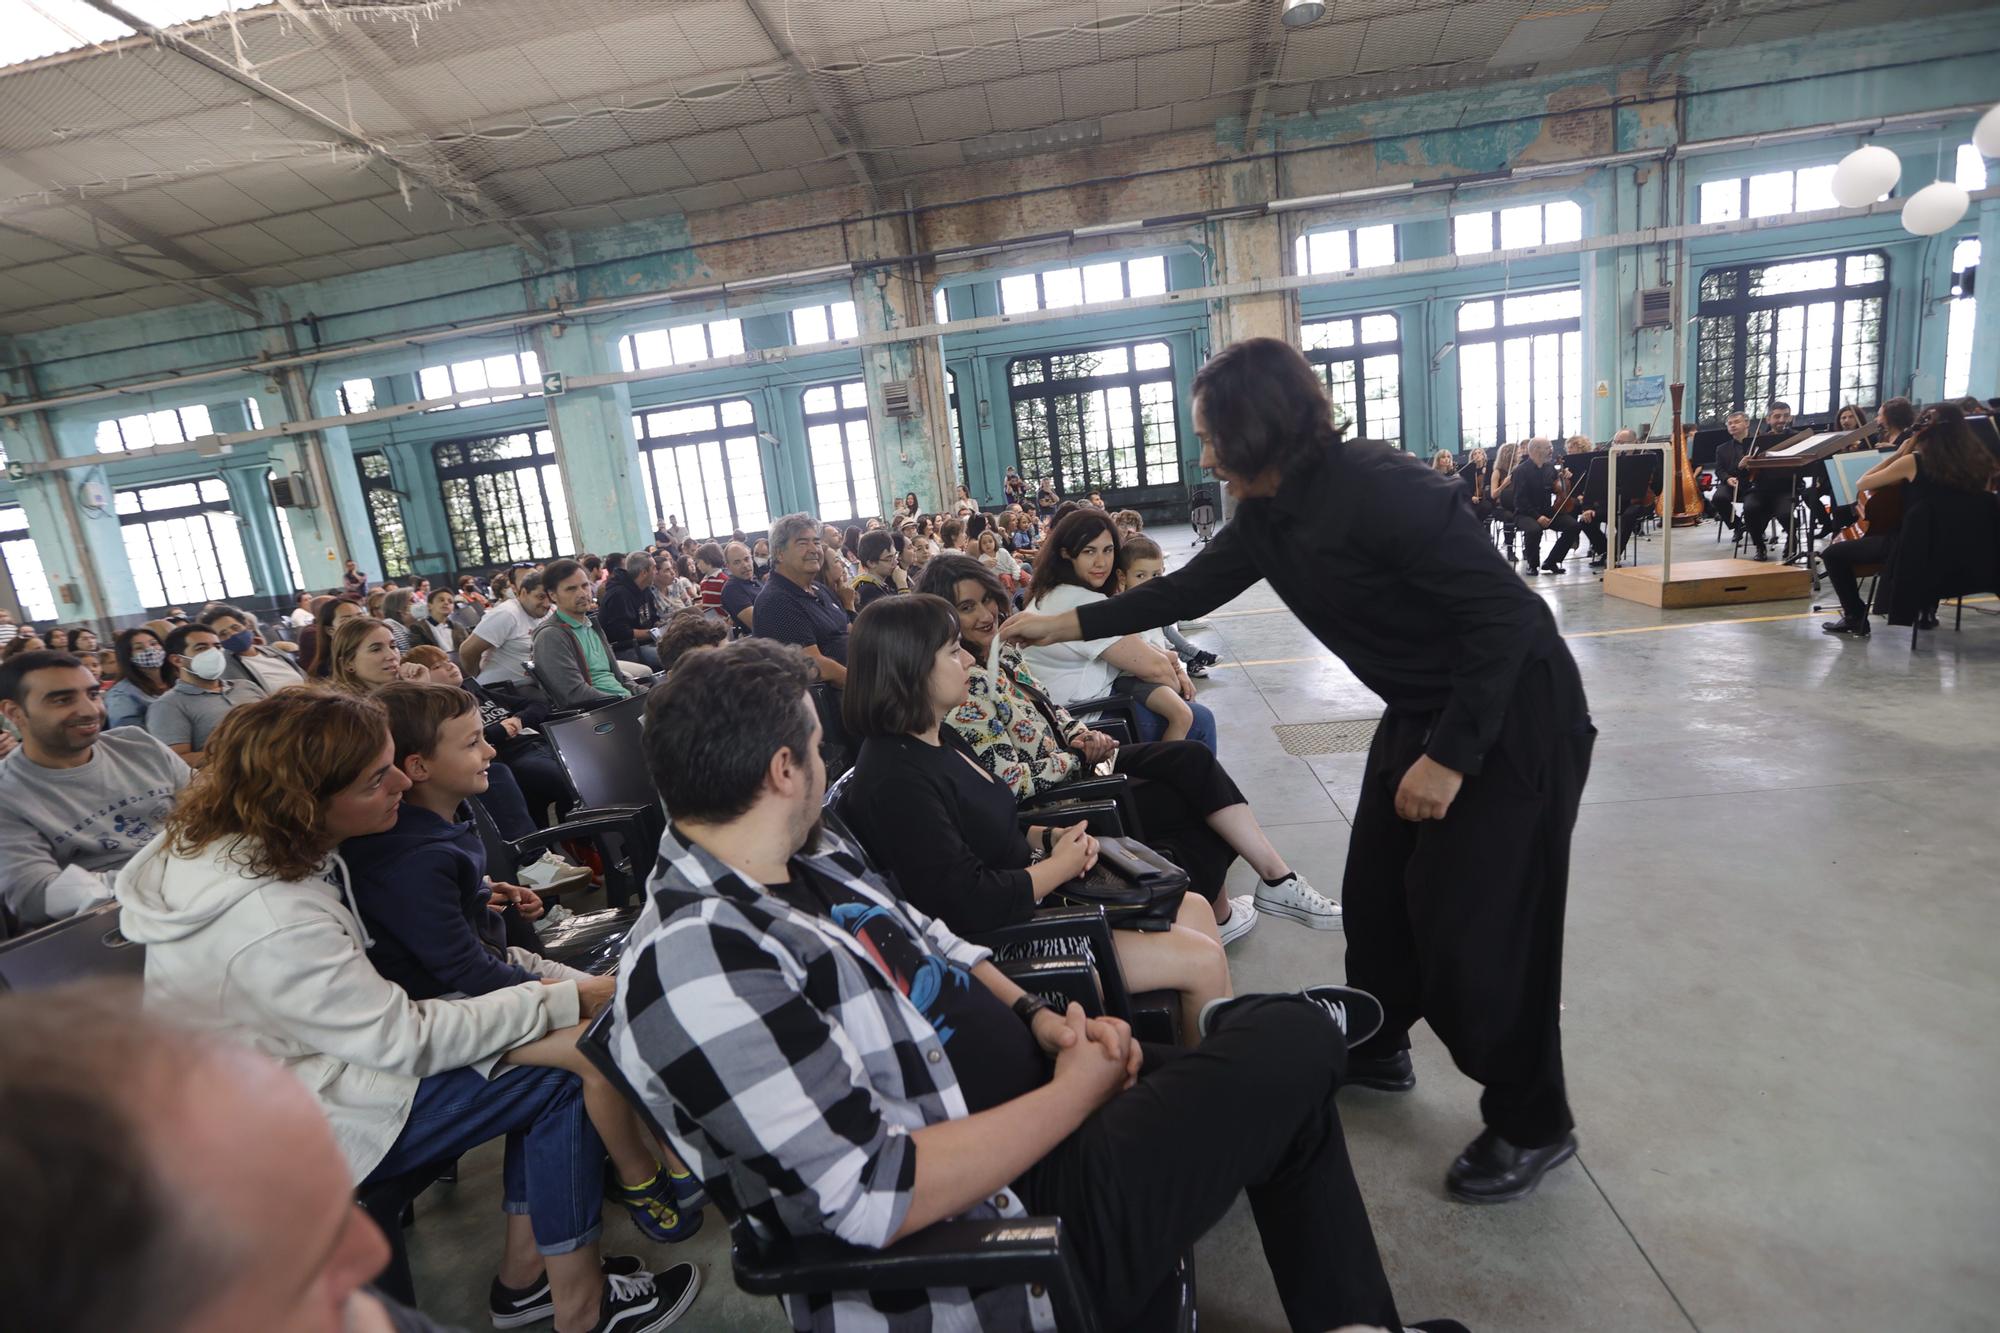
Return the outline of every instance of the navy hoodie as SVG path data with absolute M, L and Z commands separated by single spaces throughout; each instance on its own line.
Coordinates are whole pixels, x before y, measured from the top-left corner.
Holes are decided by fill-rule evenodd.
M 472 823 L 452 823 L 406 800 L 391 831 L 347 840 L 341 848 L 363 923 L 374 940 L 367 954 L 380 973 L 419 1000 L 455 993 L 478 995 L 538 978 L 507 958 L 503 920 L 489 905 L 484 848 Z

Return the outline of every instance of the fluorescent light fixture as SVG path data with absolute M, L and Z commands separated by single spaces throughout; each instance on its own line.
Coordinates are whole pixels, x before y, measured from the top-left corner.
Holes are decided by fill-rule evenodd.
M 1365 188 L 1328 194 L 1287 199 L 1272 202 L 1265 207 L 1272 213 L 1294 211 L 1344 203 L 1389 197 L 1412 192 L 1415 184 L 1408 182 Z
M 1149 224 L 1144 220 L 1130 220 L 1080 227 L 1072 230 L 1072 236 L 1079 239 L 1137 231 L 1142 230 Z

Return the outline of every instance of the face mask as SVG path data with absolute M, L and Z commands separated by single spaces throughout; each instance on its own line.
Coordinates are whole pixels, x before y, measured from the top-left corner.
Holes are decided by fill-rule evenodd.
M 164 663 L 166 655 L 163 648 L 151 648 L 134 650 L 131 655 L 131 659 L 136 666 L 149 669 L 156 669 Z
M 249 629 L 244 629 L 221 640 L 221 647 L 229 653 L 242 654 L 251 648 L 254 635 Z
M 224 652 L 208 649 L 198 653 L 189 660 L 186 670 L 192 675 L 204 681 L 214 681 L 220 678 L 226 669 L 227 661 Z

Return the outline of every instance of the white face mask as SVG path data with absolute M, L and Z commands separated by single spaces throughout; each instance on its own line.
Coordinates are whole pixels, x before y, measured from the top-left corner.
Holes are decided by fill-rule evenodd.
M 199 651 L 188 660 L 187 670 L 190 674 L 203 681 L 214 681 L 220 678 L 226 669 L 227 661 L 226 654 L 217 648 L 208 648 Z

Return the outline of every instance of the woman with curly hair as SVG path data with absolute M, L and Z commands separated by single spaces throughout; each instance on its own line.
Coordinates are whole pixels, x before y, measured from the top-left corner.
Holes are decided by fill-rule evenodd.
M 603 1328 L 621 1315 L 637 1326 L 656 1326 L 623 1312 L 691 1304 L 698 1281 L 686 1265 L 655 1277 L 620 1264 L 606 1271 L 598 1248 L 605 1151 L 584 1110 L 581 1081 L 571 1072 L 507 1066 L 510 1052 L 592 1016 L 611 1000 L 616 985 L 516 949 L 509 956 L 535 978 L 469 998 L 415 999 L 375 969 L 338 847 L 344 840 L 393 829 L 410 779 L 397 768 L 387 715 L 380 702 L 325 688 L 302 685 L 231 711 L 209 740 L 208 762 L 178 801 L 162 832 L 119 872 L 122 931 L 145 948 L 146 1001 L 206 1029 L 225 1033 L 290 1068 L 319 1099 L 356 1180 L 366 1185 L 448 1158 L 505 1134 L 506 1239 L 492 1298 L 496 1319 L 532 1306 L 553 1310 L 559 1331 Z

